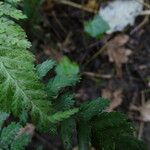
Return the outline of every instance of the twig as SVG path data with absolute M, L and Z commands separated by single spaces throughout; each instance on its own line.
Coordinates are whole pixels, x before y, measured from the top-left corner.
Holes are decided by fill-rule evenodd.
M 141 3 L 146 7 L 149 9 L 147 10 L 145 10 L 140 13 L 140 15 L 150 15 L 150 7 L 149 0 L 145 0 L 147 2 L 144 2 L 144 0 L 143 0 L 143 2 L 141 0 L 136 0 Z
M 66 5 L 80 9 L 81 9 L 88 12 L 93 13 L 94 13 L 94 14 L 98 12 L 94 10 L 83 6 L 74 2 L 66 0 L 54 0 L 55 2 Z
M 144 123 L 145 122 L 141 121 L 139 127 L 138 139 L 141 139 L 143 135 Z
M 141 93 L 141 105 L 144 106 L 145 104 L 145 94 L 143 90 Z
M 87 65 L 94 59 L 102 53 L 107 47 L 108 43 L 106 43 L 103 47 L 90 58 L 84 65 L 86 66 Z
M 133 29 L 130 33 L 131 35 L 141 29 L 149 20 L 149 16 L 145 16 L 142 22 Z
M 150 10 L 145 10 L 141 12 L 140 15 L 143 15 L 141 16 L 146 15 L 150 15 Z
M 143 134 L 143 131 L 145 123 L 141 120 L 140 122 L 139 129 L 138 137 L 140 140 Z M 145 95 L 143 91 L 141 93 L 141 104 L 142 106 L 145 105 Z
M 137 0 L 137 1 L 145 6 L 145 7 L 150 8 L 150 5 L 147 3 L 143 1 L 143 3 L 141 0 Z
M 109 79 L 113 76 L 109 74 L 106 75 L 104 74 L 101 74 L 90 72 L 83 72 L 83 75 L 87 75 L 86 76 L 98 78 Z
M 131 105 L 129 109 L 132 111 L 135 111 L 140 112 L 140 108 L 134 105 Z

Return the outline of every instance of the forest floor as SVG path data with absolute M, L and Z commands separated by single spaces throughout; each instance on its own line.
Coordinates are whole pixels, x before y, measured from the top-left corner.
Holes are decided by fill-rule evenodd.
M 123 112 L 135 123 L 137 130 L 136 136 L 140 139 L 142 139 L 148 144 L 150 144 L 150 122 L 150 105 L 148 102 L 150 94 L 150 21 L 148 16 L 141 16 L 137 17 L 135 24 L 126 28 L 122 33 L 118 32 L 114 34 L 105 35 L 99 40 L 87 36 L 84 32 L 83 28 L 85 21 L 93 17 L 93 13 L 87 11 L 77 7 L 60 4 L 56 4 L 48 3 L 40 7 L 40 13 L 41 19 L 38 25 L 34 25 L 29 30 L 28 26 L 32 24 L 31 20 L 26 22 L 26 30 L 33 45 L 31 51 L 36 55 L 36 63 L 40 63 L 48 58 L 58 60 L 65 55 L 72 59 L 74 61 L 79 64 L 82 78 L 81 82 L 76 86 L 74 90 L 76 94 L 77 104 L 87 100 L 96 98 L 100 96 L 110 99 L 111 101 L 110 111 L 115 110 Z M 60 140 L 56 137 L 51 137 L 47 135 L 43 135 L 37 134 L 34 139 L 35 143 L 40 141 L 45 147 L 47 149 L 57 150 L 62 149 Z M 75 3 L 82 5 L 84 5 L 87 1 L 76 0 Z M 130 54 L 120 52 L 120 47 L 128 50 Z M 115 51 L 109 51 L 114 47 Z M 124 59 L 125 63 L 120 62 Z M 110 59 L 116 59 L 113 61 Z

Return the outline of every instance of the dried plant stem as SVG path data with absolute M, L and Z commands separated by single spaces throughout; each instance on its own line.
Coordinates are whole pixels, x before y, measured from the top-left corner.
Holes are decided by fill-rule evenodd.
M 144 15 L 142 16 L 146 15 L 150 15 L 150 10 L 145 10 L 141 12 L 140 15 Z
M 81 9 L 88 12 L 96 14 L 94 13 L 96 13 L 98 12 L 94 10 L 83 6 L 80 4 L 78 4 L 74 2 L 66 0 L 54 0 L 55 2 L 66 5 L 80 9 Z

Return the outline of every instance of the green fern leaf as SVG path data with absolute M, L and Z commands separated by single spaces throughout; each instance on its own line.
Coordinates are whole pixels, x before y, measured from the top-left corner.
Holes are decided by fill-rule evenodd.
M 3 145 L 6 143 L 9 145 L 13 142 L 14 138 L 19 131 L 19 129 L 22 127 L 20 125 L 15 123 L 11 123 L 10 125 L 6 127 L 2 130 L 0 138 L 2 140 L 0 140 Z
M 145 144 L 141 141 L 134 137 L 129 135 L 125 135 L 121 136 L 118 140 L 116 147 L 116 150 L 121 150 L 119 149 L 124 150 L 146 150 L 147 148 Z
M 57 75 L 57 76 L 50 80 L 47 87 L 48 89 L 48 93 L 50 97 L 54 97 L 54 98 L 58 96 L 59 94 L 63 89 L 64 88 L 66 87 L 75 85 L 76 83 L 79 79 L 79 77 L 75 75 Z
M 25 145 L 26 147 L 30 141 L 30 136 L 24 133 L 23 133 L 19 135 L 19 134 L 21 127 L 22 126 L 17 123 L 12 122 L 12 123 L 0 130 L 0 149 L 3 150 L 23 150 L 25 149 Z M 5 120 L 6 120 L 9 115 L 5 113 L 1 112 L 0 113 L 0 123 L 2 123 L 3 124 Z
M 67 119 L 63 121 L 62 120 L 61 126 L 61 130 L 60 135 L 61 133 L 61 139 L 62 139 L 65 150 L 71 150 L 72 148 L 72 140 L 73 130 L 75 129 L 76 125 L 75 119 L 74 118 L 70 118 L 68 119 Z
M 96 121 L 94 127 L 95 125 L 96 129 L 103 130 L 107 128 L 119 126 L 121 125 L 119 124 L 123 125 L 121 124 L 126 124 L 127 128 L 128 130 L 129 128 L 129 134 L 130 132 L 132 133 L 135 129 L 132 124 L 133 123 L 131 123 L 127 121 L 127 117 L 123 114 L 118 112 L 112 112 L 110 113 L 106 112 L 102 112 L 104 113 L 100 114 L 98 118 L 95 118 L 97 119 L 93 121 Z
M 91 127 L 89 123 L 85 122 L 80 122 L 78 128 L 78 136 L 79 150 L 90 150 L 90 141 L 91 131 Z
M 79 72 L 79 68 L 77 64 L 73 62 L 70 61 L 67 57 L 63 57 L 60 61 L 55 70 L 58 75 L 77 75 Z
M 49 96 L 53 98 L 57 97 L 63 88 L 75 85 L 78 80 L 79 82 L 79 78 L 80 79 L 78 75 L 79 71 L 79 67 L 74 63 L 70 61 L 67 57 L 64 57 L 59 63 L 56 68 L 55 70 L 56 72 L 56 76 L 52 79 L 49 81 L 47 88 L 48 88 L 48 92 Z
M 48 60 L 46 61 L 41 64 L 37 65 L 36 69 L 37 69 L 38 76 L 41 78 L 43 77 L 54 67 L 55 63 L 55 62 L 51 60 Z
M 129 150 L 140 150 L 136 148 L 140 146 L 138 145 L 142 145 L 139 147 L 144 147 L 140 141 L 136 140 L 131 140 L 131 138 L 127 138 L 125 142 L 124 140 L 124 136 L 128 136 L 133 138 L 134 139 L 133 135 L 133 131 L 135 130 L 133 126 L 127 119 L 123 114 L 117 112 L 113 112 L 109 113 L 105 112 L 100 115 L 91 122 L 92 128 L 92 143 L 97 149 L 102 150 L 118 150 L 122 149 L 125 150 L 123 149 L 127 147 L 120 147 L 126 143 L 132 147 L 129 147 Z
M 22 1 L 23 0 L 4 0 L 6 1 L 13 4 L 16 4 Z
M 4 122 L 9 116 L 8 114 L 3 112 L 4 113 L 0 112 L 0 132 L 2 127 L 2 126 Z
M 70 116 L 71 116 L 77 113 L 78 112 L 78 108 L 74 108 L 74 109 L 67 110 L 62 112 L 61 111 L 54 114 L 49 117 L 49 120 L 53 123 L 58 123 L 56 122 L 60 121 L 70 118 Z
M 30 140 L 29 136 L 26 134 L 21 135 L 23 136 L 18 137 L 12 142 L 10 150 L 24 150 L 27 145 L 29 144 Z
M 10 17 L 17 20 L 26 18 L 21 11 L 12 6 L 8 3 L 4 2 L 0 2 L 0 31 L 0 106 L 1 110 L 8 112 L 12 112 L 16 116 L 26 116 L 22 113 L 26 112 L 26 114 L 31 114 L 33 122 L 39 126 L 46 127 L 46 124 L 50 126 L 50 122 L 48 119 L 51 109 L 51 102 L 44 100 L 46 98 L 46 94 L 43 89 L 43 85 L 39 81 L 39 77 L 36 75 L 34 65 L 34 58 L 32 54 L 27 50 L 31 45 L 26 38 L 26 34 L 25 33 L 20 26 L 15 23 Z M 38 115 L 38 121 L 36 118 Z M 13 1 L 16 2 L 18 1 Z
M 11 5 L 8 3 L 6 3 L 0 2 L 0 15 L 1 17 L 5 15 L 8 16 L 9 16 L 17 20 L 21 19 L 25 19 L 27 17 L 22 13 L 23 12 L 15 8 Z M 14 0 L 16 1 L 12 1 L 16 3 L 18 1 Z
M 63 111 L 67 110 L 71 108 L 73 108 L 75 102 L 74 99 L 74 94 L 68 93 L 63 94 L 65 95 L 60 96 L 56 102 L 54 104 L 54 106 L 53 106 L 56 111 Z
M 90 101 L 85 103 L 80 106 L 79 117 L 83 120 L 87 121 L 91 119 L 93 118 L 91 117 L 93 117 L 100 114 L 109 104 L 109 101 L 106 100 L 102 98 L 98 98 L 98 99 Z

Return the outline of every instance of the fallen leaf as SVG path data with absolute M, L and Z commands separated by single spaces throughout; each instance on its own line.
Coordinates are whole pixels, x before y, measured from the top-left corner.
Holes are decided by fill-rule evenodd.
M 121 89 L 117 89 L 114 91 L 113 91 L 109 89 L 103 89 L 102 92 L 102 97 L 108 99 L 110 99 L 110 104 L 106 111 L 111 112 L 112 111 L 119 106 L 120 106 L 123 100 L 123 90 Z
M 31 136 L 32 137 L 33 137 L 35 129 L 35 126 L 32 124 L 27 123 L 25 127 L 20 129 L 20 130 L 18 134 L 18 136 L 19 136 L 25 133 Z
M 88 0 L 88 1 L 85 6 L 85 7 L 90 9 L 97 10 L 98 8 L 98 4 L 96 0 Z
M 133 25 L 137 16 L 142 12 L 143 8 L 143 0 L 138 0 L 140 1 L 134 0 L 114 0 L 116 1 L 109 2 L 108 5 L 104 6 L 101 7 L 99 11 L 99 15 L 108 23 L 110 28 L 107 32 L 109 34 L 117 31 L 121 31 L 128 25 Z
M 116 66 L 117 74 L 118 76 L 122 76 L 122 64 L 126 63 L 128 60 L 128 56 L 131 55 L 132 51 L 131 50 L 124 47 L 124 43 L 125 44 L 128 42 L 129 38 L 130 37 L 124 34 L 121 34 L 117 36 L 108 43 L 107 48 L 107 54 L 109 58 L 110 63 L 111 62 L 114 62 Z
M 150 100 L 146 102 L 140 109 L 141 116 L 143 121 L 148 122 L 150 122 Z
M 111 99 L 113 94 L 112 95 L 112 90 L 105 88 L 107 89 L 103 89 L 102 92 L 102 97 L 106 99 Z
M 111 43 L 113 46 L 118 46 L 116 47 L 123 46 L 125 44 L 129 41 L 129 36 L 125 34 L 120 34 L 116 36 L 111 40 L 111 41 L 109 45 L 111 46 Z M 116 45 L 114 45 L 114 44 L 115 44 Z
M 122 64 L 127 62 L 128 60 L 128 56 L 132 54 L 130 53 L 132 53 L 130 49 L 126 49 L 126 48 L 121 47 L 116 49 L 111 49 L 109 48 L 107 52 L 109 57 L 109 61 L 112 62 L 116 62 L 114 63 L 118 66 L 121 66 Z
M 84 31 L 90 36 L 94 38 L 100 38 L 109 28 L 109 26 L 106 21 L 102 20 L 104 19 L 98 15 L 96 15 L 93 19 L 86 22 L 85 23 L 84 27 Z

